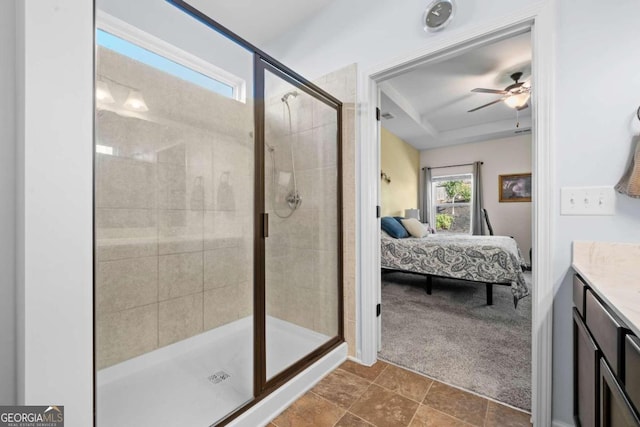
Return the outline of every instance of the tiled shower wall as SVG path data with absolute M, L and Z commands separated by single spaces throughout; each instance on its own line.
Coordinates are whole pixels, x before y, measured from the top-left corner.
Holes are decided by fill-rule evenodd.
M 342 187 L 343 195 L 343 255 L 344 311 L 343 315 L 345 339 L 348 345 L 348 356 L 356 356 L 356 247 L 355 243 L 356 229 L 356 182 L 355 178 L 356 164 L 355 150 L 356 144 L 356 110 L 357 68 L 356 63 L 346 67 L 329 74 L 315 81 L 317 85 L 343 102 L 342 126 L 342 143 L 343 183 Z
M 268 160 L 275 155 L 276 163 L 275 185 L 273 179 L 266 179 L 266 198 L 270 221 L 269 234 L 266 244 L 266 282 L 267 314 L 331 337 L 338 334 L 338 296 L 337 159 L 337 116 L 335 110 L 305 94 L 289 100 L 292 112 L 292 133 L 288 129 L 287 113 L 282 114 L 283 106 L 279 93 L 267 108 L 267 125 L 275 122 L 284 126 L 267 126 L 266 143 L 276 151 L 267 153 Z M 284 200 L 286 194 L 294 188 L 293 180 L 297 181 L 297 189 L 302 198 L 302 203 L 297 210 L 291 211 Z M 267 162 L 266 176 L 273 178 L 273 163 Z
M 117 81 L 109 86 L 118 104 L 122 104 L 129 90 L 116 82 L 122 82 L 142 90 L 151 111 L 143 114 L 128 113 L 113 106 L 103 107 L 96 120 L 96 143 L 113 150 L 112 154 L 96 154 L 96 368 L 101 369 L 252 314 L 253 294 L 253 104 L 236 102 L 201 89 L 107 50 L 98 49 L 97 75 Z M 344 282 L 345 334 L 351 356 L 355 354 L 355 89 L 356 69 L 354 65 L 319 79 L 316 83 L 343 101 Z M 320 282 L 331 278 L 322 274 L 309 275 L 304 267 L 306 260 L 289 258 L 281 266 L 301 265 L 290 271 L 303 284 L 293 296 L 281 296 L 267 301 L 272 314 L 328 333 L 335 329 L 335 294 L 330 291 L 319 294 L 312 288 L 333 289 Z M 310 187 L 303 206 L 323 205 L 322 194 L 330 194 L 334 191 L 313 175 L 314 161 L 332 161 L 321 156 L 301 156 L 301 185 Z M 296 243 L 314 250 L 335 247 L 328 234 L 301 224 Z M 336 269 L 335 254 L 325 250 L 320 269 Z M 311 306 L 316 307 L 313 324 L 306 324 L 300 306 Z M 299 256 L 294 245 L 288 255 Z
M 103 368 L 250 315 L 253 307 L 253 137 L 253 106 L 216 95 L 110 51 L 101 49 L 98 55 L 98 75 L 107 77 L 116 100 L 126 98 L 126 89 L 119 95 L 118 81 L 141 88 L 150 111 L 139 115 L 118 111 L 115 106 L 99 112 L 96 122 L 96 143 L 114 152 L 96 155 L 96 300 L 97 368 Z
M 270 180 L 272 170 L 271 153 L 266 150 L 267 204 L 270 215 L 270 236 L 267 245 L 267 310 L 268 314 L 330 336 L 337 334 L 337 235 L 336 231 L 337 221 L 337 161 L 335 112 L 319 102 L 303 95 L 289 99 L 292 113 L 292 133 L 289 134 L 286 111 L 278 93 L 267 100 L 266 139 L 268 144 L 276 149 L 276 170 L 291 171 L 290 144 L 294 143 L 294 158 L 299 192 L 303 198 L 302 205 L 288 218 L 279 218 L 274 211 L 274 186 Z M 356 66 L 352 65 L 318 79 L 315 83 L 343 102 L 343 210 L 344 230 L 343 234 L 344 302 L 344 317 L 345 335 L 351 356 L 355 354 L 355 130 Z M 285 215 L 290 212 L 282 202 L 276 204 L 280 213 Z

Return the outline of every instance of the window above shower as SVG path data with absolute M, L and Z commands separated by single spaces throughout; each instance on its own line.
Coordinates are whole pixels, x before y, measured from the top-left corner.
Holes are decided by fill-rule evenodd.
M 100 11 L 97 16 L 96 42 L 97 46 L 108 49 L 182 80 L 191 83 L 215 93 L 240 102 L 246 102 L 247 85 L 244 79 L 233 74 L 144 31 L 106 13 Z M 110 104 L 114 101 L 111 95 L 109 86 L 127 86 L 107 76 L 98 76 L 97 95 L 98 103 Z M 133 95 L 133 105 L 129 96 L 124 106 L 130 110 L 146 111 L 142 94 L 134 88 L 126 87 Z

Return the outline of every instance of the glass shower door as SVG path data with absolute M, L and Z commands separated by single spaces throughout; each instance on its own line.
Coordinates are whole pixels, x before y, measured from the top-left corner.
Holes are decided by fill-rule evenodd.
M 153 1 L 101 0 L 97 1 L 95 159 L 95 246 L 96 250 L 95 307 L 96 417 L 98 426 L 209 426 L 254 399 L 254 308 L 253 281 L 255 157 L 253 83 L 253 53 L 197 21 L 166 2 Z
M 182 0 L 154 1 L 98 0 L 96 21 L 95 216 L 95 308 L 96 424 L 100 427 L 203 425 L 229 421 L 343 342 L 342 307 L 341 103 Z
M 340 273 L 341 253 L 340 224 L 340 168 L 339 109 L 328 100 L 303 87 L 277 70 L 267 67 L 264 71 L 264 202 L 268 220 L 268 237 L 264 238 L 265 262 L 265 298 L 266 378 L 267 382 L 335 340 L 341 335 L 339 314 L 341 304 Z

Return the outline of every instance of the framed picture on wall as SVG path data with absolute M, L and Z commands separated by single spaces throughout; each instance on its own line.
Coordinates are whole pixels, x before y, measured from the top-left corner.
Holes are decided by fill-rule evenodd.
M 532 178 L 531 173 L 522 173 L 518 174 L 513 174 L 499 175 L 499 202 L 531 202 L 532 184 Z

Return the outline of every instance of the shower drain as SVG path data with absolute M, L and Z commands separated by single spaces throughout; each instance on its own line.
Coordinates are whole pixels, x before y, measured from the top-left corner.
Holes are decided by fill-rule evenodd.
M 209 381 L 214 384 L 218 384 L 228 379 L 231 375 L 223 371 L 220 371 L 215 373 L 208 377 Z

